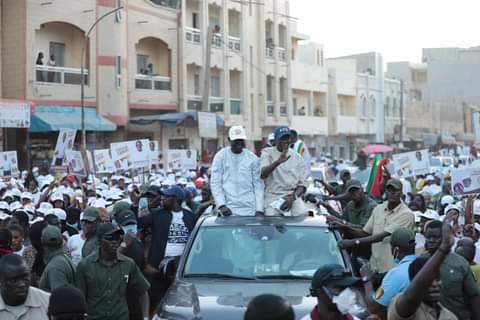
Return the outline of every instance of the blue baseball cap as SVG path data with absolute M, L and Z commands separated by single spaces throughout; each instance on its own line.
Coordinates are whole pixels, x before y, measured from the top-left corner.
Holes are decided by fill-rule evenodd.
M 185 197 L 185 193 L 183 189 L 175 185 L 173 185 L 163 191 L 164 196 L 171 196 L 183 201 Z
M 276 140 L 281 138 L 286 135 L 291 135 L 291 132 L 289 128 L 285 126 L 281 127 L 279 127 L 275 130 L 274 135 L 274 136 Z

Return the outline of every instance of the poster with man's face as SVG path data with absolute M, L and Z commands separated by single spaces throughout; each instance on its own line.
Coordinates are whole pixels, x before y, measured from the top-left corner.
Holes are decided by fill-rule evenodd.
M 94 150 L 94 159 L 95 169 L 97 173 L 111 173 L 115 172 L 115 167 L 112 160 L 111 155 L 110 149 L 101 149 L 99 150 Z
M 0 155 L 0 169 L 1 173 L 0 174 L 3 176 L 10 176 L 18 174 L 18 169 L 17 152 L 15 151 L 9 151 L 5 152 L 1 152 Z
M 86 177 L 87 176 L 87 172 L 85 164 L 80 151 L 71 150 L 67 150 L 65 154 L 68 168 L 69 174 L 82 177 Z
M 410 177 L 430 173 L 430 168 L 429 153 L 427 149 L 423 149 L 425 150 L 420 150 L 398 154 L 393 155 L 393 161 L 395 170 L 395 174 L 400 177 Z
M 150 149 L 149 145 L 150 141 L 147 139 L 141 139 L 137 140 L 133 140 L 128 142 L 130 150 L 132 150 L 133 168 L 138 169 L 143 168 L 148 169 L 150 164 Z
M 150 160 L 150 167 L 152 168 L 153 166 L 158 167 L 159 163 L 159 142 L 157 141 L 150 140 L 149 142 Z
M 73 149 L 76 134 L 76 130 L 72 129 L 61 129 L 58 137 L 54 153 L 54 156 L 52 160 L 52 166 L 66 166 L 65 154 L 67 150 Z
M 114 163 L 115 171 L 126 171 L 133 168 L 133 150 L 131 150 L 131 143 L 127 142 L 120 142 L 118 143 L 111 143 L 110 147 L 112 159 L 113 163 Z
M 167 168 L 171 170 L 196 170 L 197 166 L 197 154 L 196 150 L 190 149 L 185 150 L 167 150 Z

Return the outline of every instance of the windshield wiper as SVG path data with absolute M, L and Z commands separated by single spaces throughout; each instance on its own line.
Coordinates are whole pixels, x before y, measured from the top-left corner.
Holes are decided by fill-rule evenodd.
M 302 279 L 306 280 L 310 280 L 313 278 L 310 276 L 294 275 L 290 275 L 286 274 L 288 275 L 263 275 L 257 276 L 257 279 L 291 279 L 298 280 L 298 279 L 302 280 Z
M 250 280 L 256 280 L 256 278 L 254 277 L 243 276 L 227 274 L 219 273 L 189 273 L 184 275 L 185 278 L 204 278 L 229 279 Z

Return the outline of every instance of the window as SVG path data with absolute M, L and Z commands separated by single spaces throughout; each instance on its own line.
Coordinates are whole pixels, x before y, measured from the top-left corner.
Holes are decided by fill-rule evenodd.
M 390 116 L 390 97 L 386 97 L 386 102 L 384 107 L 385 111 L 385 116 L 388 117 Z
M 146 74 L 148 70 L 148 63 L 149 57 L 148 55 L 144 55 L 138 54 L 137 57 L 137 74 Z
M 200 76 L 199 74 L 195 74 L 194 77 L 194 95 L 199 96 L 200 94 Z
M 192 27 L 196 29 L 199 29 L 198 20 L 198 13 L 194 13 L 196 12 L 192 13 Z
M 116 87 L 119 88 L 121 87 L 121 82 L 122 64 L 122 60 L 121 56 L 117 56 L 115 62 L 116 60 L 115 70 L 116 68 L 116 80 L 115 78 L 116 83 Z
M 117 12 L 116 10 L 115 16 L 115 20 L 118 24 L 119 23 L 122 21 L 122 10 L 118 10 Z M 122 7 L 122 0 L 116 0 L 116 8 L 118 8 Z
M 50 60 L 53 55 L 53 61 L 55 62 L 55 66 L 61 67 L 65 67 L 65 45 L 64 43 L 50 42 L 49 47 L 49 51 L 50 55 L 51 56 L 47 57 L 47 61 Z
M 211 76 L 211 96 L 214 97 L 221 97 L 221 81 L 220 76 Z
M 366 96 L 362 96 L 361 101 L 361 116 L 366 117 L 367 115 L 367 101 L 365 97 Z

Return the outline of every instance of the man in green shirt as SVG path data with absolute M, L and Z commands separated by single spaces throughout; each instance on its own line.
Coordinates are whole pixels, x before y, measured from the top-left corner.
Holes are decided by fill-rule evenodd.
M 77 267 L 76 284 L 78 288 L 82 290 L 86 297 L 89 320 L 129 320 L 129 312 L 127 304 L 127 292 L 132 292 L 136 293 L 142 306 L 143 317 L 148 319 L 149 305 L 149 300 L 147 291 L 150 285 L 146 280 L 133 260 L 118 253 L 118 249 L 122 240 L 124 232 L 119 228 L 110 223 L 105 223 L 98 226 L 97 237 L 99 244 L 99 249 L 85 258 L 81 260 Z
M 47 263 L 46 267 L 40 279 L 39 288 L 45 291 L 50 292 L 58 287 L 62 287 L 62 286 L 75 283 L 75 268 L 72 262 L 63 252 L 63 240 L 61 232 L 59 228 L 55 226 L 47 226 L 42 232 L 41 239 L 44 257 Z
M 98 208 L 91 207 L 87 207 L 83 213 L 83 215 L 81 218 L 81 225 L 84 236 L 86 240 L 82 248 L 82 258 L 86 257 L 93 252 L 97 250 L 98 243 L 95 236 L 99 220 L 99 212 Z
M 327 204 L 325 206 L 331 215 L 327 217 L 327 222 L 337 222 L 336 227 L 340 229 L 346 229 L 346 227 L 357 228 L 362 228 L 366 224 L 372 213 L 374 208 L 379 204 L 367 196 L 364 192 L 362 184 L 357 180 L 352 179 L 347 182 L 346 191 L 349 195 L 350 201 L 343 210 L 341 216 L 336 212 Z

